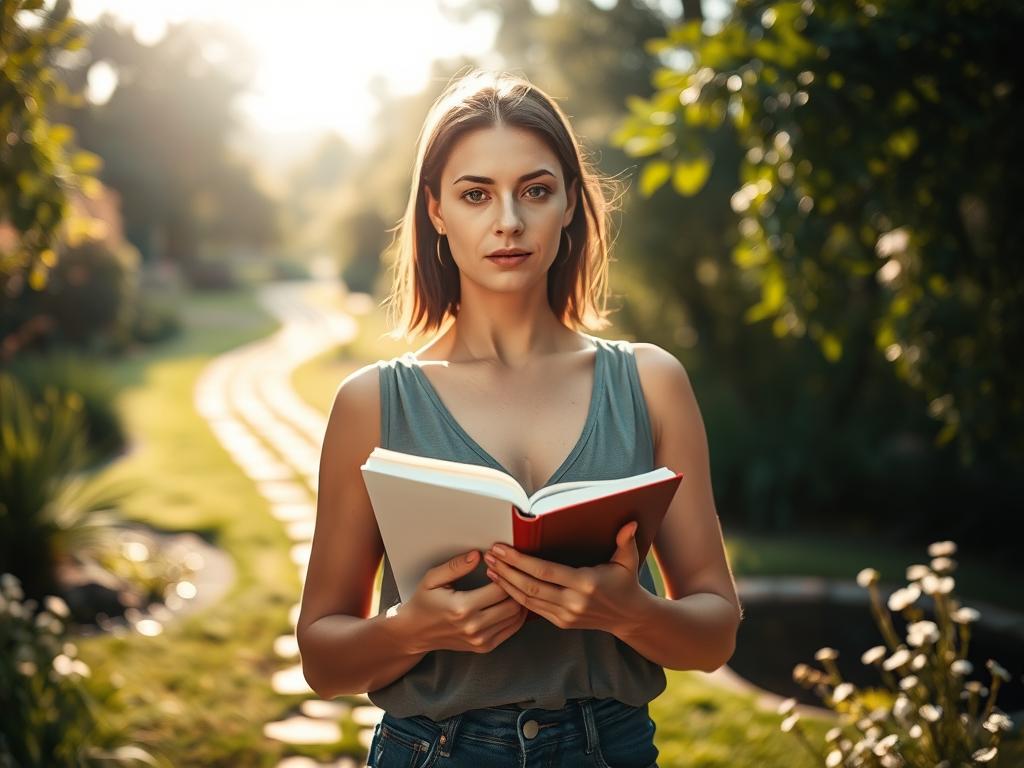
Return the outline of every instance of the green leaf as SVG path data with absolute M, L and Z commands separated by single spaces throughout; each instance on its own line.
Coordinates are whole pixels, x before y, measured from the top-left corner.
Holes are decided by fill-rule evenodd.
M 641 194 L 645 197 L 649 197 L 667 181 L 671 173 L 671 167 L 668 161 L 662 160 L 654 160 L 645 164 L 641 173 L 640 180 L 640 188 Z
M 674 187 L 679 194 L 686 196 L 692 196 L 701 190 L 709 177 L 711 168 L 711 161 L 710 152 L 692 159 L 683 159 L 675 161 L 672 179 Z
M 836 362 L 842 357 L 842 342 L 834 333 L 826 332 L 822 337 L 820 343 L 825 358 L 831 362 Z

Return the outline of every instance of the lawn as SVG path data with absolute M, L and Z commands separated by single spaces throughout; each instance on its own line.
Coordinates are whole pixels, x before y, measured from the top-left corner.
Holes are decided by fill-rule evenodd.
M 112 363 L 110 369 L 120 387 L 117 404 L 133 446 L 128 454 L 103 470 L 110 475 L 132 482 L 138 489 L 122 508 L 125 516 L 165 530 L 194 530 L 232 555 L 238 579 L 219 604 L 170 624 L 160 636 L 95 637 L 79 641 L 81 655 L 92 668 L 95 685 L 109 678 L 118 688 L 109 725 L 132 734 L 133 740 L 176 766 L 272 766 L 286 749 L 262 736 L 262 723 L 279 718 L 295 701 L 272 692 L 269 677 L 285 665 L 272 654 L 273 638 L 290 631 L 288 612 L 300 591 L 297 572 L 288 555 L 290 543 L 281 526 L 270 514 L 267 504 L 221 446 L 193 405 L 193 388 L 202 369 L 214 355 L 273 332 L 278 322 L 263 312 L 249 291 L 226 294 L 181 296 L 179 307 L 186 328 L 180 337 L 138 355 Z

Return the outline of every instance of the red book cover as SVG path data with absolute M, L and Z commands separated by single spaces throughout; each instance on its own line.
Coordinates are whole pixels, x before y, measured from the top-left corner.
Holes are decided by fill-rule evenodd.
M 513 544 L 516 549 L 530 555 L 576 567 L 593 566 L 608 562 L 615 551 L 616 536 L 621 527 L 634 520 L 638 521 L 635 539 L 639 556 L 639 573 L 683 475 L 677 472 L 674 476 L 598 498 L 554 510 L 538 516 L 528 515 L 513 507 Z M 542 618 L 531 610 L 526 620 Z

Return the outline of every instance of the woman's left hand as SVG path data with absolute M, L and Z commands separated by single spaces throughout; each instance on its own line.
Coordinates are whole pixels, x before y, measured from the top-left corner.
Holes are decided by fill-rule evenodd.
M 596 566 L 574 567 L 546 560 L 522 553 L 507 545 L 495 544 L 484 555 L 489 567 L 488 576 L 502 587 L 513 599 L 561 628 L 594 629 L 614 632 L 628 622 L 631 610 L 637 605 L 639 593 L 645 590 L 638 582 L 639 557 L 634 535 L 638 523 L 632 521 L 621 527 L 616 537 L 616 549 L 609 561 Z

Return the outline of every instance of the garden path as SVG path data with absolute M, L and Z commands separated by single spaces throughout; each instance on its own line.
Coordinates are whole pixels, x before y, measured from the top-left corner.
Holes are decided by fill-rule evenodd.
M 273 335 L 228 351 L 211 361 L 196 382 L 195 404 L 227 451 L 257 487 L 292 542 L 291 556 L 304 582 L 314 527 L 319 456 L 327 419 L 323 413 L 304 402 L 291 387 L 290 378 L 297 366 L 331 347 L 350 341 L 358 333 L 355 318 L 342 309 L 344 291 L 335 280 L 328 278 L 272 283 L 260 290 L 259 300 L 282 324 Z M 347 701 L 321 699 L 309 688 L 302 674 L 294 628 L 299 614 L 299 594 L 289 616 L 292 631 L 278 637 L 273 648 L 284 666 L 271 678 L 274 690 L 284 696 L 306 696 L 291 716 L 263 725 L 266 737 L 291 744 L 333 744 L 341 739 L 343 722 L 355 724 L 360 742 L 367 747 L 375 725 L 383 713 L 364 696 Z M 279 768 L 311 768 L 324 765 L 352 768 L 358 764 L 350 755 L 328 764 L 295 754 L 279 763 Z

